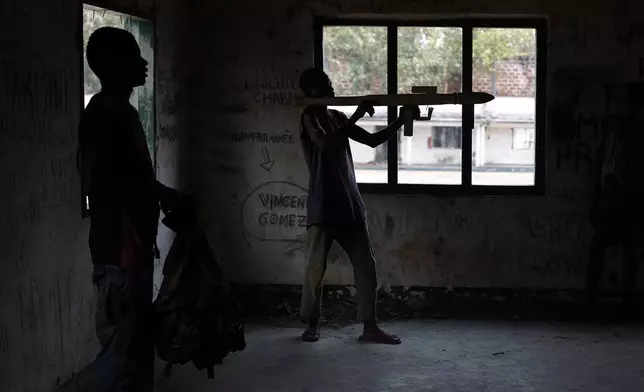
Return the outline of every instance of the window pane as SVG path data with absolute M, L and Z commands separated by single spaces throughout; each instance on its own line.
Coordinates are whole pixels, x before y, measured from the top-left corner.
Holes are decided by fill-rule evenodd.
M 400 136 L 399 143 L 398 170 L 398 184 L 461 184 L 462 158 L 462 109 L 460 105 L 436 105 L 434 109 L 431 121 L 415 121 L 413 137 Z M 462 28 L 430 27 L 399 27 L 398 32 L 398 51 L 397 78 L 399 94 L 410 94 L 413 86 L 435 86 L 438 93 L 461 93 L 462 67 Z M 421 115 L 426 117 L 428 107 L 421 107 Z
M 131 104 L 137 109 L 145 132 L 150 154 L 154 159 L 154 120 L 153 115 L 154 93 L 154 80 L 153 27 L 151 21 L 85 4 L 83 8 L 84 67 L 84 101 L 86 107 L 93 95 L 99 92 L 101 88 L 99 80 L 89 67 L 85 54 L 86 45 L 91 34 L 99 28 L 108 26 L 124 29 L 133 34 L 140 47 L 142 56 L 148 63 L 148 77 L 144 86 L 135 88 L 130 100 Z
M 332 82 L 337 96 L 349 96 L 379 94 L 387 94 L 387 27 L 359 26 L 326 26 L 323 32 L 323 58 L 324 68 Z M 387 145 L 385 144 L 374 149 L 350 140 L 356 174 L 357 183 L 387 183 Z M 387 107 L 377 107 L 375 116 L 362 118 L 357 124 L 372 133 L 387 125 Z M 343 112 L 349 117 L 354 113 L 356 107 L 331 107 Z
M 495 99 L 486 104 L 475 106 L 475 127 L 473 131 L 473 163 L 472 184 L 479 185 L 534 186 L 535 164 L 535 146 L 536 140 L 535 125 L 536 69 L 536 33 L 535 29 L 479 28 L 473 30 L 473 90 L 487 92 L 495 95 Z

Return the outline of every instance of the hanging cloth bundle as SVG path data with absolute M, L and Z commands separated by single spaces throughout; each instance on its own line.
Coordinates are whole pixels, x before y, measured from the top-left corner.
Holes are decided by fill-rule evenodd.
M 190 361 L 199 369 L 207 369 L 209 379 L 214 377 L 213 366 L 220 363 L 229 353 L 243 350 L 246 346 L 243 324 L 238 317 L 238 304 L 228 284 L 224 281 L 221 269 L 216 260 L 209 242 L 198 222 L 194 200 L 187 199 L 162 220 L 163 224 L 178 233 L 169 251 L 163 270 L 163 282 L 154 305 L 157 318 L 157 332 L 155 338 L 155 344 L 159 358 L 167 362 L 164 374 L 169 378 L 172 367 L 176 364 L 184 364 Z

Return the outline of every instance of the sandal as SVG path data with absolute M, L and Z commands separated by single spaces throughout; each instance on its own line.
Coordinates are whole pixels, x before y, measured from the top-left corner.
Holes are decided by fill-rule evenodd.
M 319 330 L 309 329 L 308 329 L 303 332 L 301 337 L 303 341 L 308 342 L 314 342 L 318 341 L 320 337 L 320 333 Z
M 376 343 L 383 344 L 396 345 L 401 344 L 401 339 L 394 334 L 383 332 L 385 331 L 376 332 L 361 335 L 358 340 L 362 342 Z

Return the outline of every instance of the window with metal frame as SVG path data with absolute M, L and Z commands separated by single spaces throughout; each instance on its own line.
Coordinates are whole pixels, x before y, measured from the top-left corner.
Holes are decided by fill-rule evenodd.
M 379 94 L 410 94 L 413 86 L 435 86 L 438 93 L 464 93 L 479 91 L 495 94 L 495 100 L 479 105 L 435 105 L 431 120 L 414 122 L 414 135 L 393 137 L 386 145 L 387 155 L 351 141 L 357 180 L 362 191 L 377 193 L 527 194 L 544 194 L 545 176 L 547 20 L 541 17 L 503 18 L 474 17 L 408 21 L 400 20 L 332 18 L 315 19 L 315 66 L 325 70 L 331 79 L 337 96 L 349 96 Z M 399 107 L 377 108 L 374 116 L 361 119 L 357 124 L 373 133 L 392 121 L 398 116 Z M 332 107 L 351 115 L 355 107 Z M 525 135 L 518 136 L 514 129 L 526 129 Z M 424 116 L 428 108 L 421 107 Z
M 433 126 L 431 128 L 432 148 L 439 148 L 462 149 L 462 126 Z
M 513 150 L 533 150 L 535 146 L 535 130 L 532 128 L 512 128 L 513 146 Z

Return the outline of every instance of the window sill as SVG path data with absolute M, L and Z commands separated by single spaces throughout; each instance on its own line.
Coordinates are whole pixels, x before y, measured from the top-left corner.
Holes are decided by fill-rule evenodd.
M 462 185 L 439 185 L 399 184 L 393 185 L 387 184 L 362 183 L 358 184 L 360 192 L 366 194 L 392 194 L 397 195 L 420 194 L 449 197 L 488 196 L 545 196 L 545 191 L 544 187 L 534 186 L 510 186 L 470 185 L 466 186 Z

